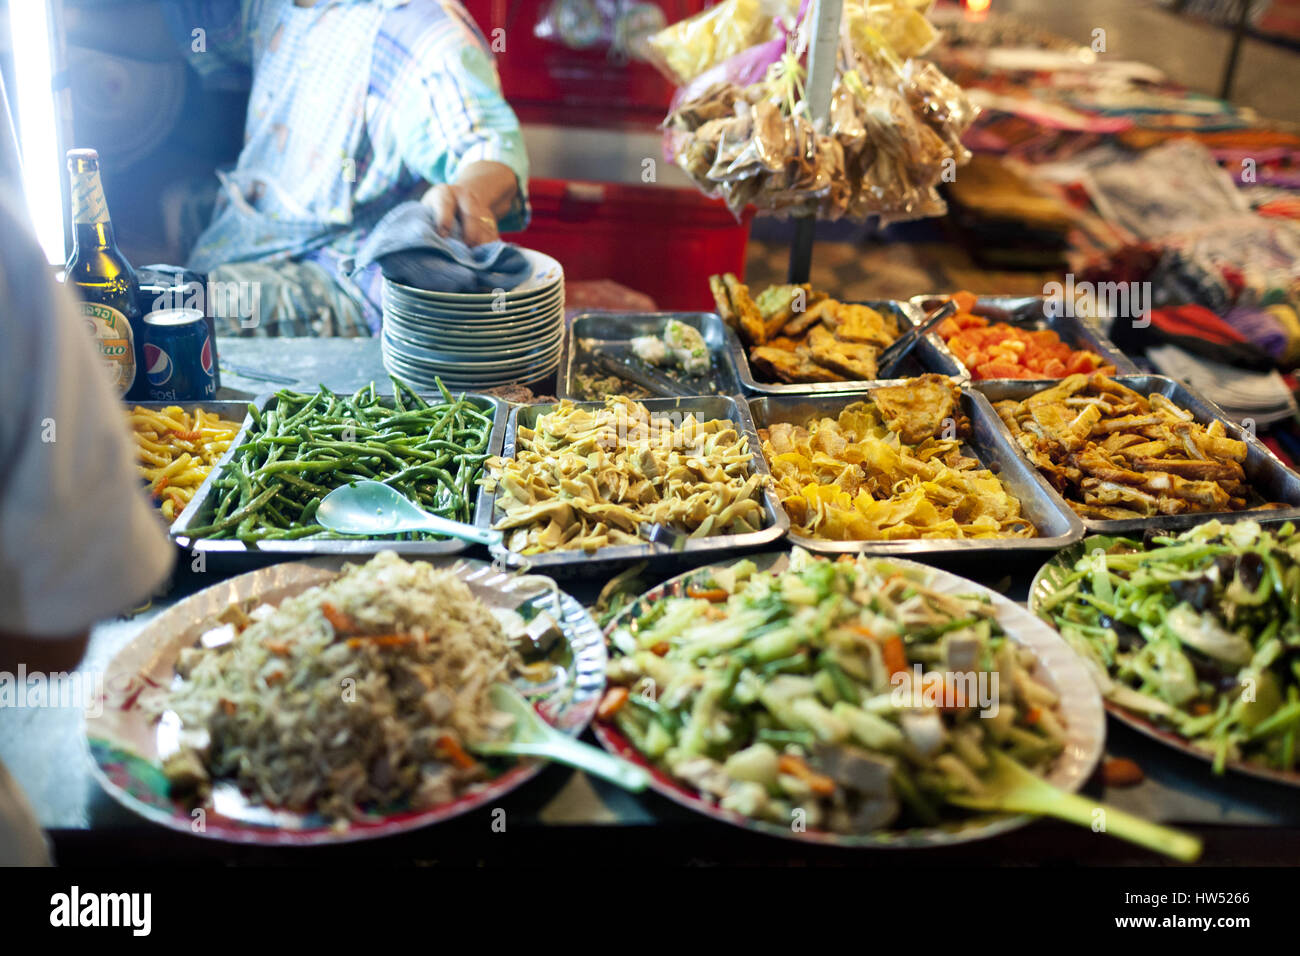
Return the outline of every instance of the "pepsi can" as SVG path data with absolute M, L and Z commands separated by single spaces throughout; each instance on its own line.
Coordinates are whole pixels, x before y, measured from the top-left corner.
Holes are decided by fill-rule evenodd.
M 214 399 L 217 389 L 215 343 L 202 310 L 180 308 L 158 310 L 144 313 L 144 360 L 147 396 L 152 402 Z

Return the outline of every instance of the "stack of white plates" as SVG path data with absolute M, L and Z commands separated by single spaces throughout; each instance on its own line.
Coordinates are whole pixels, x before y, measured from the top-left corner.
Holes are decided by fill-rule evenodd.
M 382 350 L 386 369 L 413 386 L 433 387 L 435 377 L 450 387 L 461 389 L 485 388 L 534 382 L 554 372 L 559 365 L 564 326 L 564 284 L 562 267 L 551 257 L 527 249 L 521 250 L 533 268 L 529 277 L 510 292 L 465 294 L 426 291 L 384 280 Z

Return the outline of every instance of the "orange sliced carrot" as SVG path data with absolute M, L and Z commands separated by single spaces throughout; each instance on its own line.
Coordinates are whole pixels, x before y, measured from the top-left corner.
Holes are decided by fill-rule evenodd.
M 907 658 L 903 642 L 900 636 L 894 634 L 882 641 L 882 656 L 886 669 L 891 676 L 907 670 Z
M 393 647 L 409 645 L 417 642 L 417 638 L 413 635 L 397 634 L 375 634 L 371 635 L 361 635 L 350 638 L 346 641 L 347 646 L 354 649 L 363 645 L 385 647 Z
M 597 717 L 602 720 L 611 720 L 626 704 L 630 695 L 628 688 L 624 687 L 611 687 L 604 695 L 597 709 Z
M 831 796 L 835 790 L 834 781 L 829 777 L 814 771 L 800 758 L 792 754 L 782 754 L 778 761 L 778 768 L 780 772 L 797 778 L 807 783 L 811 791 L 818 796 Z
M 356 624 L 348 616 L 331 603 L 323 602 L 321 606 L 322 612 L 333 628 L 337 637 L 356 630 Z
M 442 735 L 437 739 L 435 747 L 438 754 L 445 757 L 458 767 L 462 769 L 469 769 L 476 766 L 476 762 L 451 735 Z
M 724 602 L 731 596 L 726 590 L 721 588 L 705 589 L 697 588 L 689 585 L 686 592 L 688 597 L 695 599 L 701 599 L 706 600 L 712 603 L 719 603 Z

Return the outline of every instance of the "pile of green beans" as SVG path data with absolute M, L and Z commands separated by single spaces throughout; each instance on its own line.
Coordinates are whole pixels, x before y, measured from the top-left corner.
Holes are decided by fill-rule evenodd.
M 439 381 L 442 403 L 429 404 L 406 384 L 393 377 L 394 394 L 391 402 L 378 396 L 373 382 L 350 397 L 333 393 L 323 386 L 316 394 L 280 390 L 263 411 L 248 405 L 254 422 L 214 483 L 209 524 L 185 530 L 185 537 L 255 541 L 359 537 L 332 533 L 314 521 L 319 502 L 333 489 L 360 480 L 375 480 L 389 485 L 434 514 L 469 523 L 493 423 L 491 413 L 485 413 L 464 397 L 454 398 Z M 395 540 L 436 539 L 437 535 L 419 533 L 389 536 Z

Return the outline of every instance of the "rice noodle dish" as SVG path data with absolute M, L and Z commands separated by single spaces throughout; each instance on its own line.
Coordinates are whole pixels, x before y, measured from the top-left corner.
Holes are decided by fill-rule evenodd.
M 165 720 L 180 721 L 179 747 L 163 762 L 173 793 L 207 794 L 215 781 L 226 779 L 263 804 L 299 812 L 317 812 L 338 823 L 390 808 L 421 809 L 450 801 L 488 775 L 485 767 L 468 753 L 469 742 L 507 730 L 513 719 L 491 707 L 489 687 L 518 673 L 523 666 L 502 622 L 454 572 L 382 552 L 362 566 L 349 565 L 336 579 L 284 600 L 278 607 L 230 608 L 176 662 L 177 680 L 147 704 Z

